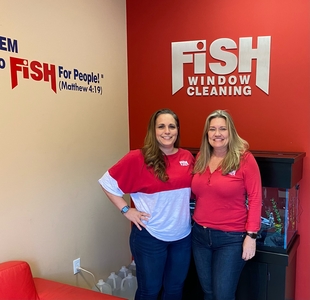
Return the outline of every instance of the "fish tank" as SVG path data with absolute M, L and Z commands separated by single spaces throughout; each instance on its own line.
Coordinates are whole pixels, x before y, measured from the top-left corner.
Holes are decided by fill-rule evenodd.
M 286 253 L 286 250 L 297 233 L 299 212 L 298 205 L 299 201 L 298 196 L 299 184 L 296 185 L 290 189 L 278 188 L 263 187 L 262 192 L 263 196 L 262 203 L 261 230 L 258 232 L 257 245 L 257 249 L 266 250 Z
M 262 182 L 262 201 L 261 224 L 261 228 L 258 233 L 257 244 L 257 249 L 272 252 L 287 253 L 293 243 L 298 232 L 298 225 L 300 212 L 299 209 L 299 202 L 298 193 L 303 170 L 303 159 L 307 153 L 303 152 L 262 151 L 254 150 L 250 150 L 257 162 L 260 170 Z M 195 208 L 195 201 L 191 199 L 190 204 L 190 210 L 192 215 Z M 199 149 L 195 148 L 187 148 L 194 156 L 198 153 Z
M 304 152 L 287 152 L 265 151 L 251 151 L 256 159 L 260 170 L 262 182 L 262 201 L 261 224 L 261 228 L 258 233 L 257 244 L 257 249 L 274 252 L 286 253 L 295 239 L 298 232 L 299 213 L 299 198 L 298 196 L 300 184 L 299 183 L 302 178 Z

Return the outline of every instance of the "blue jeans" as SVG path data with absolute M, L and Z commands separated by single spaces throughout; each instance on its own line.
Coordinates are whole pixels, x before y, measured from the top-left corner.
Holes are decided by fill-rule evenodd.
M 135 300 L 157 300 L 161 291 L 161 300 L 181 300 L 182 298 L 183 287 L 189 268 L 191 256 L 191 235 L 179 240 L 171 242 L 167 242 L 159 240 L 149 234 L 146 229 L 140 230 L 133 224 L 130 236 L 130 245 L 132 254 L 136 264 L 136 273 L 138 285 L 135 297 Z
M 245 262 L 242 258 L 242 247 L 245 236 L 245 232 L 226 232 L 203 227 L 196 223 L 194 223 L 192 230 L 192 248 L 198 277 L 204 293 L 204 300 L 234 300 L 239 278 Z

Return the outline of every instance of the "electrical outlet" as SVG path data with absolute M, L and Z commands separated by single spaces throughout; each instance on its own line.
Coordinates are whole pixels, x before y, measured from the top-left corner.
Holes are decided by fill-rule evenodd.
M 78 258 L 74 260 L 73 263 L 73 271 L 74 275 L 80 272 L 81 271 L 77 268 L 80 268 L 80 258 Z

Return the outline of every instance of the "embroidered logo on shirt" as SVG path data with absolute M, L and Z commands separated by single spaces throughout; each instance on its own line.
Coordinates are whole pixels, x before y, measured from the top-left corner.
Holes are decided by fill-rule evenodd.
M 179 161 L 180 165 L 183 166 L 189 166 L 189 163 L 186 161 Z
M 230 172 L 227 174 L 234 176 L 235 176 L 236 172 L 236 170 Z

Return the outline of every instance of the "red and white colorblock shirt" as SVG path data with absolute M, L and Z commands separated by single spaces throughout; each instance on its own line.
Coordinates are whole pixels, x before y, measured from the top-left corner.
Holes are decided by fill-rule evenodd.
M 194 163 L 194 159 L 191 153 L 187 150 L 179 148 L 175 154 L 165 156 L 166 162 L 166 171 L 169 177 L 168 181 L 164 182 L 154 176 L 153 170 L 147 167 L 144 162 L 144 158 L 141 150 L 132 150 L 106 172 L 98 181 L 104 189 L 113 194 L 121 197 L 125 194 L 130 194 L 137 210 L 149 213 L 151 216 L 147 222 L 145 222 L 147 231 L 156 238 L 165 241 L 173 241 L 181 239 L 187 236 L 191 230 L 191 225 L 189 205 L 191 190 L 192 172 Z

